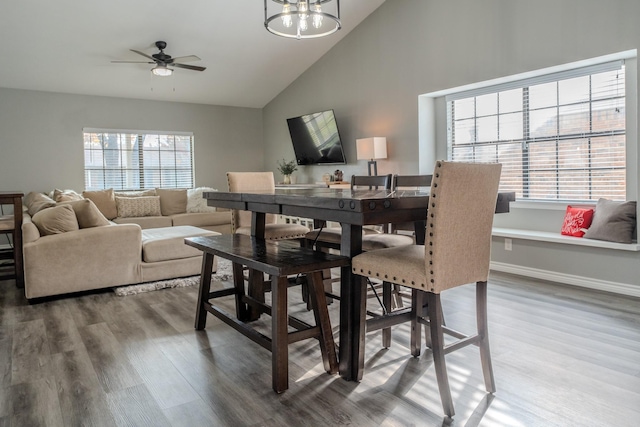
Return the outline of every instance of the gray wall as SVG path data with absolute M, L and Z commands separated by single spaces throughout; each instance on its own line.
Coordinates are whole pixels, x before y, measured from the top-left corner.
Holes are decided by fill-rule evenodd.
M 49 191 L 55 188 L 83 190 L 84 186 L 83 140 L 82 131 L 84 127 L 143 130 L 176 131 L 189 131 L 194 133 L 195 175 L 195 186 L 211 186 L 222 189 L 227 189 L 225 173 L 229 170 L 261 170 L 263 163 L 262 128 L 262 114 L 260 109 L 212 106 L 206 105 L 136 100 L 91 96 L 85 96 L 0 88 L 0 186 L 2 190 L 34 191 Z
M 285 118 L 329 108 L 335 109 L 349 165 L 341 166 L 346 176 L 366 173 L 366 161 L 356 162 L 355 139 L 372 136 L 387 136 L 390 160 L 379 162 L 379 173 L 416 173 L 419 169 L 418 95 L 464 85 L 638 48 L 640 44 L 640 25 L 636 22 L 640 12 L 640 3 L 636 0 L 540 0 L 532 1 L 510 0 L 389 0 L 270 103 L 264 109 L 265 169 L 276 171 L 276 160 L 283 157 L 294 158 Z M 582 280 L 606 288 L 609 283 L 635 287 L 640 285 L 640 253 L 521 241 L 514 241 L 514 250 L 508 253 L 501 249 L 502 239 L 494 239 L 493 261 L 526 267 L 528 274 L 545 271 L 555 272 L 560 277 Z M 519 209 L 497 221 L 526 228 L 532 217 L 547 217 L 550 221 L 549 228 L 559 230 L 563 211 L 542 212 Z M 629 176 L 637 198 L 638 176 L 637 133 L 635 128 L 628 131 L 632 148 Z M 308 166 L 296 173 L 300 182 L 318 181 L 322 174 L 337 167 Z M 437 128 L 435 153 L 439 159 L 446 156 L 445 129 Z M 637 116 L 630 124 L 636 126 Z

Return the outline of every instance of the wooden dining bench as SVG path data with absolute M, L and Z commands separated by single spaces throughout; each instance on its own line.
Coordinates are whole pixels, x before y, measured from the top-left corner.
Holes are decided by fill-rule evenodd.
M 230 235 L 208 236 L 186 238 L 184 243 L 204 251 L 198 300 L 196 312 L 195 329 L 201 330 L 205 329 L 207 312 L 214 315 L 272 353 L 272 383 L 274 391 L 281 393 L 288 389 L 288 344 L 310 338 L 319 339 L 324 368 L 329 374 L 336 374 L 338 367 L 335 346 L 322 281 L 322 269 L 346 266 L 350 263 L 349 257 L 330 254 L 301 247 L 297 243 L 283 241 L 276 243 L 244 235 Z M 309 287 L 315 321 L 315 327 L 288 314 L 287 291 L 292 275 L 305 275 Z M 212 269 L 214 256 L 231 260 L 233 264 L 234 287 L 214 291 L 210 290 Z M 245 293 L 243 266 L 250 270 L 255 281 L 263 281 L 263 272 L 271 277 L 271 307 L 259 299 Z M 271 338 L 257 331 L 249 321 L 248 306 L 271 316 Z M 214 305 L 210 300 L 235 295 L 235 316 Z M 289 333 L 288 326 L 295 330 Z

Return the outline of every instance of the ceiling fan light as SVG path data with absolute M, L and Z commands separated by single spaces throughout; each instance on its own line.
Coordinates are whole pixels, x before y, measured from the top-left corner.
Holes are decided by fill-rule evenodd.
M 165 65 L 158 65 L 151 70 L 154 75 L 163 77 L 170 76 L 172 75 L 173 71 L 174 70 L 170 69 Z

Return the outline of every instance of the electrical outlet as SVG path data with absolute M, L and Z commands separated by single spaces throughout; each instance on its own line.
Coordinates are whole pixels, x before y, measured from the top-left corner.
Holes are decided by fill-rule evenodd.
M 505 247 L 505 251 L 511 251 L 512 249 L 512 239 L 510 238 L 505 238 L 504 245 L 505 243 L 504 249 Z

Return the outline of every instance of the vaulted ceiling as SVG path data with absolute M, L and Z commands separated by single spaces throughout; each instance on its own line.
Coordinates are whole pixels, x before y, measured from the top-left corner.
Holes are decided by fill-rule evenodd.
M 333 35 L 319 39 L 301 40 L 286 39 L 269 34 L 264 27 L 264 3 L 260 0 L 112 0 L 108 1 L 86 0 L 23 0 L 3 2 L 0 14 L 0 87 L 68 93 L 260 108 L 265 105 L 384 2 L 384 0 L 343 0 L 341 4 L 342 30 Z M 149 64 L 115 64 L 112 60 L 139 60 L 144 58 L 130 51 L 134 49 L 150 54 L 157 53 L 154 43 L 159 40 L 167 41 L 165 52 L 173 56 L 198 55 L 202 61 L 188 63 L 208 68 L 203 72 L 177 69 L 171 77 L 152 76 Z

